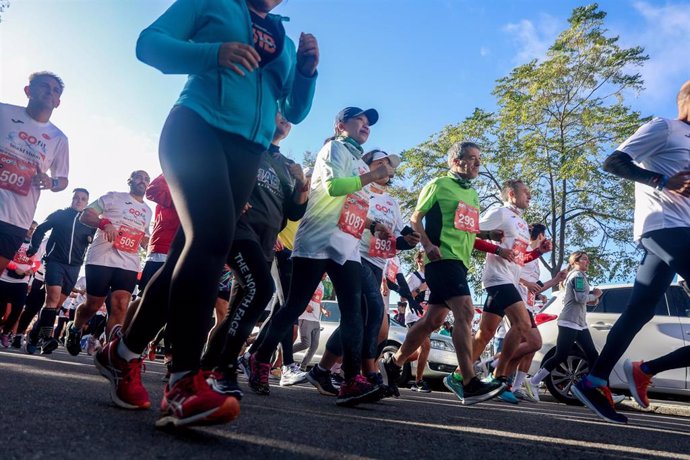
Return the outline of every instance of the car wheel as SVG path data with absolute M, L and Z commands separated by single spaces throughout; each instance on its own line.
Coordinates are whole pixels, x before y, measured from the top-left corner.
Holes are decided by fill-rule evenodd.
M 407 386 L 412 377 L 411 366 L 409 362 L 403 365 L 400 378 L 396 383 L 398 386 L 405 387 Z M 395 344 L 389 344 L 384 347 L 378 359 L 386 358 L 395 354 L 399 350 L 399 345 Z
M 560 402 L 570 405 L 583 405 L 571 392 L 571 387 L 589 373 L 590 365 L 582 352 L 576 347 L 574 347 L 564 362 L 560 364 L 545 378 L 544 382 L 551 395 Z M 554 348 L 543 358 L 542 365 L 556 353 Z

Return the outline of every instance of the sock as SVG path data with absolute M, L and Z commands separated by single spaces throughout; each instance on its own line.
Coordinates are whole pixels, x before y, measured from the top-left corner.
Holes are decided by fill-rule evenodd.
M 589 374 L 589 375 L 585 377 L 585 381 L 589 382 L 590 383 L 592 387 L 600 387 L 607 386 L 607 381 Z
M 515 388 L 520 388 L 525 379 L 526 379 L 527 375 L 525 372 L 521 371 L 518 370 L 513 384 Z
M 530 383 L 535 386 L 539 384 L 545 377 L 549 375 L 549 371 L 543 368 L 540 368 L 538 372 L 530 379 Z
M 640 368 L 642 371 L 643 372 L 648 375 L 653 375 L 653 373 L 649 368 L 647 364 L 648 363 L 643 362 L 642 364 L 641 362 Z
M 118 344 L 116 352 L 122 358 L 127 361 L 130 361 L 141 358 L 141 353 L 138 354 L 130 350 L 125 344 L 124 340 L 120 340 Z
M 498 367 L 499 359 L 494 359 L 491 363 L 491 365 L 494 369 Z
M 319 364 L 317 364 L 318 370 L 321 372 L 328 372 L 330 371 Z
M 458 382 L 462 382 L 463 380 L 463 378 L 461 374 L 456 371 L 455 370 L 452 374 L 452 378 Z
M 36 342 L 40 338 L 47 338 L 51 336 L 57 313 L 57 309 L 44 306 L 40 311 L 38 319 L 34 325 L 29 336 L 32 342 Z
M 183 371 L 179 372 L 171 372 L 169 382 L 169 388 L 170 388 L 180 380 L 186 376 L 187 375 L 191 373 L 191 371 Z

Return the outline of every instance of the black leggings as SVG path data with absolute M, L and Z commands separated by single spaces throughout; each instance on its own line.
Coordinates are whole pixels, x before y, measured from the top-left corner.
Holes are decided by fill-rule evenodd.
M 233 283 L 238 283 L 239 287 L 226 316 L 215 331 L 208 344 L 202 360 L 202 367 L 206 369 L 235 367 L 238 354 L 271 298 L 275 288 L 270 271 L 270 264 L 265 260 L 265 256 L 259 243 L 254 241 L 246 240 L 240 240 L 233 243 L 228 263 L 234 272 Z
M 9 302 L 11 306 L 10 314 L 8 315 L 7 320 L 3 326 L 3 331 L 6 335 L 11 332 L 15 324 L 19 318 L 25 303 L 27 297 L 28 283 L 11 283 L 0 281 L 0 305 L 3 309 Z
M 382 269 L 372 264 L 366 260 L 362 260 L 361 279 L 362 277 L 362 315 L 364 323 L 362 355 L 363 359 L 375 359 L 378 355 L 378 338 L 385 309 L 382 296 L 380 290 L 382 279 Z M 340 327 L 337 327 L 330 337 L 326 345 L 326 349 L 337 356 L 341 356 L 343 348 Z
M 592 370 L 591 374 L 596 377 L 607 380 L 615 365 L 625 352 L 640 329 L 653 318 L 656 306 L 677 273 L 686 280 L 690 279 L 690 228 L 672 228 L 648 232 L 642 236 L 640 244 L 646 252 L 639 266 L 631 295 L 626 308 L 608 334 L 606 344 Z M 669 369 L 687 366 L 687 359 L 674 360 L 683 357 L 683 353 L 672 356 L 672 361 L 664 364 Z
M 293 256 L 293 274 L 288 298 L 285 306 L 276 313 L 272 320 L 266 335 L 256 352 L 256 358 L 258 362 L 268 363 L 278 343 L 288 331 L 292 332 L 295 320 L 303 313 L 318 285 L 324 272 L 328 274 L 333 284 L 338 300 L 341 317 L 343 356 L 343 368 L 346 379 L 353 378 L 360 373 L 363 332 L 363 325 L 361 307 L 361 263 L 347 260 L 342 266 L 328 259 L 312 259 Z M 293 364 L 286 360 L 284 354 L 284 365 Z
M 26 300 L 26 304 L 19 319 L 17 330 L 17 334 L 24 334 L 28 326 L 44 304 L 46 299 L 46 291 L 44 282 L 39 280 L 34 279 L 32 283 L 31 288 Z
M 580 345 L 590 365 L 596 361 L 598 357 L 598 353 L 595 347 L 589 329 L 578 330 L 562 326 L 558 326 L 558 333 L 555 356 L 553 356 L 544 363 L 543 368 L 551 373 L 557 366 L 566 361 L 568 355 L 576 342 Z
M 141 353 L 167 320 L 167 336 L 173 345 L 172 372 L 197 371 L 218 289 L 218 283 L 233 240 L 236 222 L 253 188 L 263 148 L 239 136 L 214 128 L 193 111 L 181 106 L 175 106 L 169 114 L 161 135 L 159 153 L 162 168 L 169 186 L 181 224 L 164 265 L 151 280 L 144 291 L 142 301 L 126 335 L 125 342 L 132 352 Z

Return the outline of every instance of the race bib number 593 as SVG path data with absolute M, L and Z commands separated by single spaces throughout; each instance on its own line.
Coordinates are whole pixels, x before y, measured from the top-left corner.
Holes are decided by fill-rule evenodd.
M 393 236 L 389 239 L 381 239 L 374 235 L 370 240 L 369 251 L 368 251 L 370 256 L 374 257 L 387 259 L 395 256 L 396 252 L 395 238 Z
M 479 210 L 476 208 L 460 200 L 456 209 L 454 224 L 456 229 L 476 234 L 479 233 Z

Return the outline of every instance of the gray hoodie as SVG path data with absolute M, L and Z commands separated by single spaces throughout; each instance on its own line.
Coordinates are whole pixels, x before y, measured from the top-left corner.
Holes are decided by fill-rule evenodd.
M 573 270 L 568 275 L 565 281 L 565 293 L 563 301 L 563 309 L 558 319 L 560 321 L 567 321 L 578 325 L 585 328 L 587 327 L 586 318 L 586 304 L 596 300 L 596 296 L 590 293 L 589 285 L 585 274 L 578 270 Z

